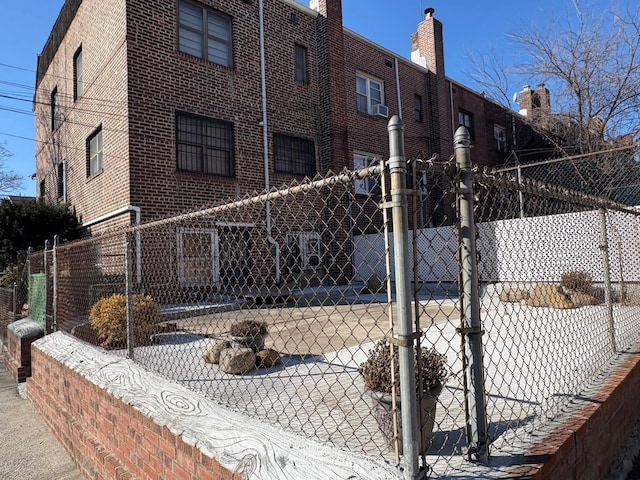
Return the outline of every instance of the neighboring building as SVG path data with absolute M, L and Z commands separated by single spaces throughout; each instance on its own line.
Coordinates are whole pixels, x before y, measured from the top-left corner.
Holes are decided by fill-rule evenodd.
M 446 77 L 441 25 L 430 8 L 410 41 L 412 62 L 343 27 L 341 0 L 311 0 L 310 8 L 291 0 L 248 0 L 231 2 L 220 0 L 160 0 L 152 2 L 125 0 L 67 0 L 38 61 L 35 102 L 39 194 L 53 201 L 72 203 L 85 228 L 95 231 L 140 220 L 147 221 L 208 204 L 218 203 L 264 188 L 343 169 L 364 167 L 388 155 L 387 118 L 402 113 L 407 157 L 436 154 L 444 161 L 453 155 L 452 134 L 460 124 L 469 128 L 475 148 L 473 159 L 482 166 L 502 164 L 514 146 L 514 133 L 529 130 L 519 114 L 505 109 Z M 422 212 L 421 225 L 432 226 L 454 222 L 450 201 L 441 201 L 451 181 L 444 177 L 423 187 L 431 206 Z M 295 242 L 303 250 L 316 251 L 321 234 L 301 228 L 299 239 L 280 238 L 284 252 L 287 243 Z M 355 187 L 358 198 L 375 212 L 379 191 L 374 182 L 361 181 Z M 244 226 L 215 233 L 234 242 L 249 234 Z M 340 241 L 337 247 L 323 246 L 339 265 Z M 189 283 L 184 264 L 180 279 Z M 349 227 L 332 233 L 346 236 Z M 186 243 L 187 231 L 176 242 Z

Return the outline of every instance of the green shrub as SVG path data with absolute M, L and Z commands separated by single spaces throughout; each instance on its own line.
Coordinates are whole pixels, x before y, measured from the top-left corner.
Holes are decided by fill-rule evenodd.
M 127 312 L 126 297 L 120 294 L 116 294 L 109 297 L 103 298 L 94 304 L 90 313 L 90 323 L 97 333 L 103 347 L 125 346 L 127 338 L 127 326 L 126 322 Z M 146 339 L 154 330 L 160 319 L 160 309 L 158 305 L 150 296 L 140 295 L 133 295 L 133 309 L 134 331 L 136 339 Z
M 572 291 L 588 294 L 592 293 L 593 280 L 590 274 L 585 271 L 570 271 L 561 275 L 560 285 L 565 288 Z

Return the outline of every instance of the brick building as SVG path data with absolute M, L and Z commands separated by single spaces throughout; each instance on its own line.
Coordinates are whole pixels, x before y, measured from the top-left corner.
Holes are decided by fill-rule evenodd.
M 412 47 L 410 61 L 343 27 L 341 0 L 311 0 L 309 8 L 293 0 L 166 0 L 146 3 L 127 0 L 67 0 L 38 59 L 35 97 L 38 195 L 54 202 L 70 202 L 89 232 L 155 219 L 327 172 L 367 166 L 388 154 L 386 125 L 390 115 L 399 114 L 404 118 L 407 157 L 437 154 L 444 160 L 453 154 L 452 137 L 458 124 L 469 127 L 474 145 L 474 160 L 483 166 L 504 163 L 514 143 L 514 133 L 526 129 L 521 117 L 446 77 L 442 27 L 430 8 L 407 43 Z M 441 202 L 449 180 L 442 178 L 425 187 L 433 205 L 424 213 L 423 226 L 452 222 L 451 202 Z M 363 203 L 371 202 L 374 210 L 378 190 L 369 182 L 358 182 L 355 192 Z M 237 240 L 247 234 L 239 227 L 225 232 Z M 299 241 L 316 241 L 312 234 Z

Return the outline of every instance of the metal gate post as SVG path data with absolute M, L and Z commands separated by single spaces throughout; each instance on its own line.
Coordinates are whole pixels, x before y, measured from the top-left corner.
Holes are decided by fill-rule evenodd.
M 615 330 L 613 312 L 612 294 L 610 276 L 609 247 L 607 229 L 607 224 L 606 209 L 600 208 L 600 214 L 601 234 L 599 247 L 602 255 L 604 288 L 605 302 L 607 309 L 608 322 L 609 322 L 608 328 L 612 347 L 614 353 L 618 351 L 615 334 Z M 622 269 L 622 264 L 620 264 L 620 269 Z
M 480 317 L 476 247 L 473 196 L 473 176 L 470 155 L 470 135 L 466 127 L 460 127 L 455 131 L 454 142 L 455 156 L 460 175 L 460 183 L 458 187 L 459 209 L 459 257 L 461 272 L 460 296 L 461 306 L 461 326 L 459 330 L 463 338 L 465 362 L 465 388 L 467 419 L 468 455 L 485 464 L 488 460 L 488 443 L 482 341 L 482 328 Z
M 48 239 L 45 240 L 43 256 L 44 285 L 44 327 L 45 335 L 52 333 L 52 327 L 48 320 L 48 314 L 47 316 L 48 306 L 48 275 L 47 254 L 50 244 Z
M 127 357 L 133 360 L 134 358 L 134 343 L 135 339 L 134 332 L 133 297 L 132 292 L 132 275 L 131 252 L 128 233 L 125 237 L 125 282 L 126 304 L 126 315 Z
M 59 244 L 59 236 L 55 234 L 53 242 L 53 307 L 53 319 L 52 330 L 55 331 L 57 330 L 58 292 L 58 273 L 57 252 L 57 248 Z
M 416 386 L 413 343 L 414 335 L 411 313 L 410 281 L 408 233 L 408 207 L 406 185 L 406 161 L 404 153 L 403 122 L 398 116 L 394 115 L 388 123 L 390 157 L 388 163 L 391 181 L 391 207 L 393 227 L 395 282 L 398 327 L 396 337 L 393 341 L 397 345 L 399 354 L 400 394 L 402 401 L 401 418 L 402 422 L 403 458 L 405 478 L 410 480 L 416 479 L 419 473 L 418 468 L 419 443 L 418 438 Z

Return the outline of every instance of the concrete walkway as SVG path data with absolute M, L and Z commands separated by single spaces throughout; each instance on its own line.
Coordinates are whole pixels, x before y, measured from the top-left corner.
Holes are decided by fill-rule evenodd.
M 43 419 L 38 415 L 28 401 L 21 397 L 15 382 L 2 366 L 0 366 L 0 479 L 5 480 L 80 480 L 84 478 L 68 454 L 49 430 Z M 4 351 L 0 346 L 0 356 L 4 356 Z M 23 383 L 21 389 L 25 388 Z

